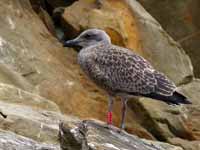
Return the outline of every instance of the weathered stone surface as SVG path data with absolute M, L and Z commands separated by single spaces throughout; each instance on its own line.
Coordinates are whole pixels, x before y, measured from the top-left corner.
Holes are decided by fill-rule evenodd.
M 167 140 L 168 138 L 172 138 L 179 137 L 184 139 L 193 140 L 200 140 L 200 121 L 199 123 L 200 115 L 200 108 L 199 110 L 200 103 L 199 98 L 200 83 L 199 79 L 195 79 L 190 83 L 182 86 L 178 88 L 178 90 L 186 95 L 190 100 L 193 104 L 194 105 L 170 106 L 164 103 L 158 101 L 145 98 L 141 98 L 138 103 L 131 101 L 130 100 L 130 104 L 133 110 L 137 113 L 138 119 L 145 128 L 150 132 L 158 139 Z
M 200 93 L 200 79 L 194 79 L 193 81 L 188 84 L 183 85 L 178 88 L 179 91 L 185 94 L 188 98 L 192 100 L 193 104 L 196 105 L 200 104 L 200 99 L 199 101 Z
M 200 140 L 200 108 L 200 99 L 199 101 L 200 93 L 200 80 L 198 79 L 196 79 L 191 82 L 191 83 L 184 85 L 180 87 L 180 91 L 186 95 L 193 103 L 193 105 L 189 107 L 187 107 L 186 111 L 188 112 L 186 117 L 185 124 L 190 130 L 193 134 L 196 140 Z
M 53 102 L 46 99 L 35 94 L 30 93 L 21 89 L 17 88 L 12 85 L 11 85 L 0 83 L 0 101 L 1 101 L 13 104 L 24 105 L 29 106 L 33 108 L 40 109 L 42 109 L 50 111 L 60 112 L 60 111 L 57 105 Z
M 66 8 L 63 17 L 68 25 L 71 26 L 75 33 L 87 28 L 100 28 L 105 30 L 111 35 L 113 43 L 127 47 L 133 49 L 137 53 L 141 54 L 147 59 L 159 70 L 163 72 L 169 76 L 172 80 L 179 84 L 183 82 L 188 82 L 191 78 L 193 74 L 192 70 L 192 66 L 189 57 L 185 53 L 181 47 L 171 38 L 168 35 L 161 27 L 158 22 L 149 15 L 136 0 L 128 0 L 124 1 L 120 0 L 116 1 L 110 0 L 104 2 L 100 10 L 95 7 L 94 1 L 79 0 L 69 7 Z
M 120 132 L 119 134 L 119 129 L 112 126 L 110 129 L 109 129 L 104 126 L 106 125 L 99 122 L 93 121 L 91 121 L 87 120 L 89 121 L 77 122 L 67 122 L 60 124 L 60 129 L 59 133 L 61 145 L 62 150 L 70 150 L 81 149 L 85 150 L 89 149 L 94 150 L 98 149 L 99 150 L 126 150 L 159 150 L 182 150 L 182 148 L 178 147 L 168 144 L 164 143 L 145 140 L 142 140 L 135 136 L 129 134 L 125 132 Z
M 184 49 L 191 58 L 192 64 L 193 62 L 195 76 L 200 77 L 200 70 L 199 66 L 200 60 L 199 55 L 200 57 L 200 41 L 199 43 L 200 37 L 200 23 L 199 19 L 200 11 L 199 6 L 200 8 L 200 1 L 198 0 L 178 0 L 174 1 L 166 0 L 162 1 L 152 0 L 138 0 L 152 16 L 156 18 L 166 31 L 178 42 L 182 45 Z
M 50 101 L 35 94 L 30 93 L 21 89 L 15 87 L 11 85 L 0 83 L 0 128 L 4 130 L 8 130 L 40 142 L 53 143 L 58 143 L 58 125 L 61 120 L 72 120 L 70 119 L 77 120 L 72 117 L 66 117 L 61 114 L 59 109 L 57 105 L 51 101 Z
M 56 37 L 56 33 L 54 24 L 52 19 L 48 13 L 47 11 L 42 8 L 40 8 L 40 10 L 38 14 L 41 19 L 45 25 L 46 27 L 52 35 Z
M 156 68 L 164 73 L 177 84 L 184 83 L 190 81 L 192 77 L 193 73 L 193 68 L 191 64 L 191 62 L 188 56 L 184 51 L 181 46 L 177 43 L 165 32 L 157 21 L 147 13 L 141 5 L 135 1 L 130 0 L 126 0 L 126 2 L 130 7 L 132 11 L 136 21 L 136 25 L 138 29 L 139 34 L 143 49 L 144 53 L 145 53 L 146 57 L 155 67 Z
M 2 84 L 1 82 L 0 89 L 0 111 L 1 115 L 0 120 L 0 128 L 4 130 L 7 130 L 12 131 L 16 133 L 33 139 L 42 142 L 50 142 L 54 143 L 57 142 L 58 126 L 59 121 L 63 119 L 62 115 L 61 115 L 57 105 L 50 101 L 46 99 L 41 97 L 24 91 L 20 89 L 18 89 L 10 85 Z
M 35 141 L 31 139 L 25 138 L 27 137 L 20 136 L 11 132 L 0 130 L 0 149 L 3 150 L 60 150 L 60 147 L 57 143 L 57 145 L 41 143 Z
M 19 104 L 14 104 L 10 103 L 0 102 L 0 115 L 1 113 L 0 122 L 0 128 L 4 130 L 8 130 L 14 132 L 18 134 L 35 140 L 40 142 L 53 143 L 58 143 L 58 126 L 59 122 L 63 120 L 67 121 L 72 120 L 77 120 L 76 118 L 64 116 L 59 112 L 44 110 L 46 109 L 40 109 L 32 107 Z
M 21 75 L 10 68 L 5 64 L 2 64 L 1 62 L 0 67 L 0 82 L 3 83 L 10 84 L 15 86 L 24 90 L 32 92 L 31 91 L 33 90 L 33 86 L 23 77 Z
M 146 98 L 141 98 L 138 103 L 133 103 L 135 102 L 130 101 L 130 106 L 135 112 L 137 107 L 137 116 L 143 126 L 150 132 L 158 139 L 163 140 L 167 140 L 167 138 L 178 137 L 176 136 L 191 140 L 195 139 L 195 138 L 191 131 L 186 125 L 184 120 L 184 116 L 188 114 L 187 110 L 184 109 L 184 107 L 174 106 L 170 106 L 164 103 L 154 100 Z
M 173 139 L 168 139 L 171 144 L 183 147 L 184 150 L 199 150 L 200 148 L 200 141 L 188 141 L 183 139 L 177 138 L 171 138 Z

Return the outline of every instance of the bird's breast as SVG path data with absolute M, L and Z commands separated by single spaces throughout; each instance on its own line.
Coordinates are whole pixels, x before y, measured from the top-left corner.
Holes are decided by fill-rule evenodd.
M 83 71 L 84 71 L 88 76 L 91 69 L 92 69 L 91 54 L 89 52 L 85 51 L 81 51 L 80 53 L 79 51 L 78 58 L 78 63 Z

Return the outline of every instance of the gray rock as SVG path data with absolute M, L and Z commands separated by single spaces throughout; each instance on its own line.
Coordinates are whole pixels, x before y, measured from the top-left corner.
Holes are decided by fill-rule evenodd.
M 125 0 L 126 2 L 130 7 L 134 15 L 138 29 L 140 34 L 140 38 L 142 42 L 142 46 L 144 49 L 147 58 L 152 64 L 154 66 L 162 72 L 164 73 L 177 84 L 186 83 L 190 81 L 193 76 L 193 67 L 190 59 L 181 46 L 176 42 L 167 34 L 156 20 L 135 0 Z
M 53 102 L 36 94 L 31 93 L 23 90 L 12 85 L 1 83 L 0 84 L 0 101 L 7 102 L 7 103 L 18 104 L 29 106 L 33 108 L 42 109 L 50 111 L 60 112 L 60 111 L 57 105 Z
M 54 143 L 58 143 L 57 137 L 58 133 L 58 125 L 61 120 L 70 120 L 74 117 L 67 117 L 62 115 L 57 105 L 51 101 L 44 98 L 35 94 L 33 94 L 15 87 L 11 85 L 0 83 L 0 128 L 4 130 L 8 130 L 16 133 L 23 136 L 42 142 Z
M 171 144 L 183 147 L 184 150 L 199 150 L 200 148 L 200 141 L 199 140 L 193 141 L 189 141 L 179 138 L 171 138 L 173 139 L 169 139 L 169 141 Z
M 178 88 L 178 90 L 184 94 L 190 99 L 191 99 L 192 103 L 195 105 L 200 105 L 200 99 L 199 101 L 200 93 L 200 79 L 195 79 L 190 82 L 191 83 L 185 84 L 183 85 Z
M 193 133 L 194 136 L 196 140 L 200 140 L 200 120 L 200 103 L 199 99 L 200 95 L 200 79 L 194 79 L 191 83 L 184 85 L 182 85 L 179 89 L 179 91 L 183 93 L 192 101 L 193 105 L 185 108 L 183 110 L 187 111 L 186 112 L 184 116 L 185 116 L 184 122 L 187 127 L 189 128 L 191 133 Z
M 51 143 L 58 143 L 58 125 L 61 120 L 69 121 L 72 120 L 77 120 L 69 116 L 64 116 L 59 112 L 50 111 L 38 109 L 33 107 L 25 106 L 18 104 L 11 104 L 3 102 L 0 102 L 0 115 L 1 113 L 0 120 L 0 128 L 4 130 L 8 130 L 16 133 L 23 136 L 33 139 L 37 141 Z
M 199 43 L 200 38 L 199 34 L 200 34 L 199 30 L 200 28 L 200 23 L 199 19 L 200 11 L 199 6 L 200 8 L 200 1 L 198 0 L 178 0 L 174 1 L 166 0 L 162 1 L 152 0 L 138 0 L 143 6 L 155 19 L 159 21 L 159 22 L 162 26 L 175 40 L 181 44 L 186 52 L 190 57 L 193 65 L 194 67 L 194 73 L 196 77 L 200 77 L 200 70 L 199 66 L 200 60 L 199 58 L 200 54 L 200 41 Z
M 0 149 L 3 150 L 60 150 L 60 148 L 58 144 L 57 145 L 41 143 L 25 137 L 15 134 L 14 133 L 2 130 L 0 130 Z
M 1 63 L 0 64 L 0 82 L 8 84 L 15 85 L 17 87 L 27 91 L 31 91 L 29 92 L 33 91 L 33 89 L 34 87 L 23 77 L 21 75 L 10 68 L 9 67 L 8 65 Z
M 168 144 L 164 143 L 145 140 L 140 139 L 137 137 L 129 134 L 123 131 L 119 133 L 119 129 L 112 126 L 111 125 L 111 129 L 108 129 L 105 125 L 100 122 L 86 120 L 88 121 L 78 122 L 69 122 L 61 123 L 60 126 L 60 133 L 59 131 L 61 146 L 62 150 L 74 150 L 78 149 L 87 150 L 137 150 L 182 150 L 182 148 L 178 147 Z
M 200 81 L 199 79 L 195 79 L 189 83 L 178 87 L 178 91 L 184 94 L 193 104 L 188 106 L 184 105 L 180 106 L 169 106 L 163 103 L 153 100 L 144 98 L 140 98 L 139 103 L 134 101 L 130 101 L 130 105 L 129 105 L 132 109 L 137 111 L 137 116 L 143 126 L 156 137 L 163 140 L 168 140 L 168 138 L 174 138 L 178 137 L 186 140 L 200 140 L 200 124 L 199 120 L 200 112 L 200 103 L 199 99 L 200 95 Z

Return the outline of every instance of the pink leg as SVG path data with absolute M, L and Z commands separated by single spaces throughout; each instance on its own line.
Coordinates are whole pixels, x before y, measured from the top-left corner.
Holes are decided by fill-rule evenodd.
M 111 125 L 112 123 L 112 112 L 108 112 L 107 115 L 107 124 Z
M 107 119 L 107 123 L 108 125 L 112 125 L 112 111 L 113 101 L 113 97 L 109 96 L 108 107 Z

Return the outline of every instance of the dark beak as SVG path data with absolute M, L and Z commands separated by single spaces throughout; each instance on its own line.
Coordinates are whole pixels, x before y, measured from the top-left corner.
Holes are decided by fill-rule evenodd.
M 63 47 L 70 47 L 75 48 L 79 46 L 79 41 L 75 39 L 74 40 L 70 40 L 66 41 L 63 43 Z

